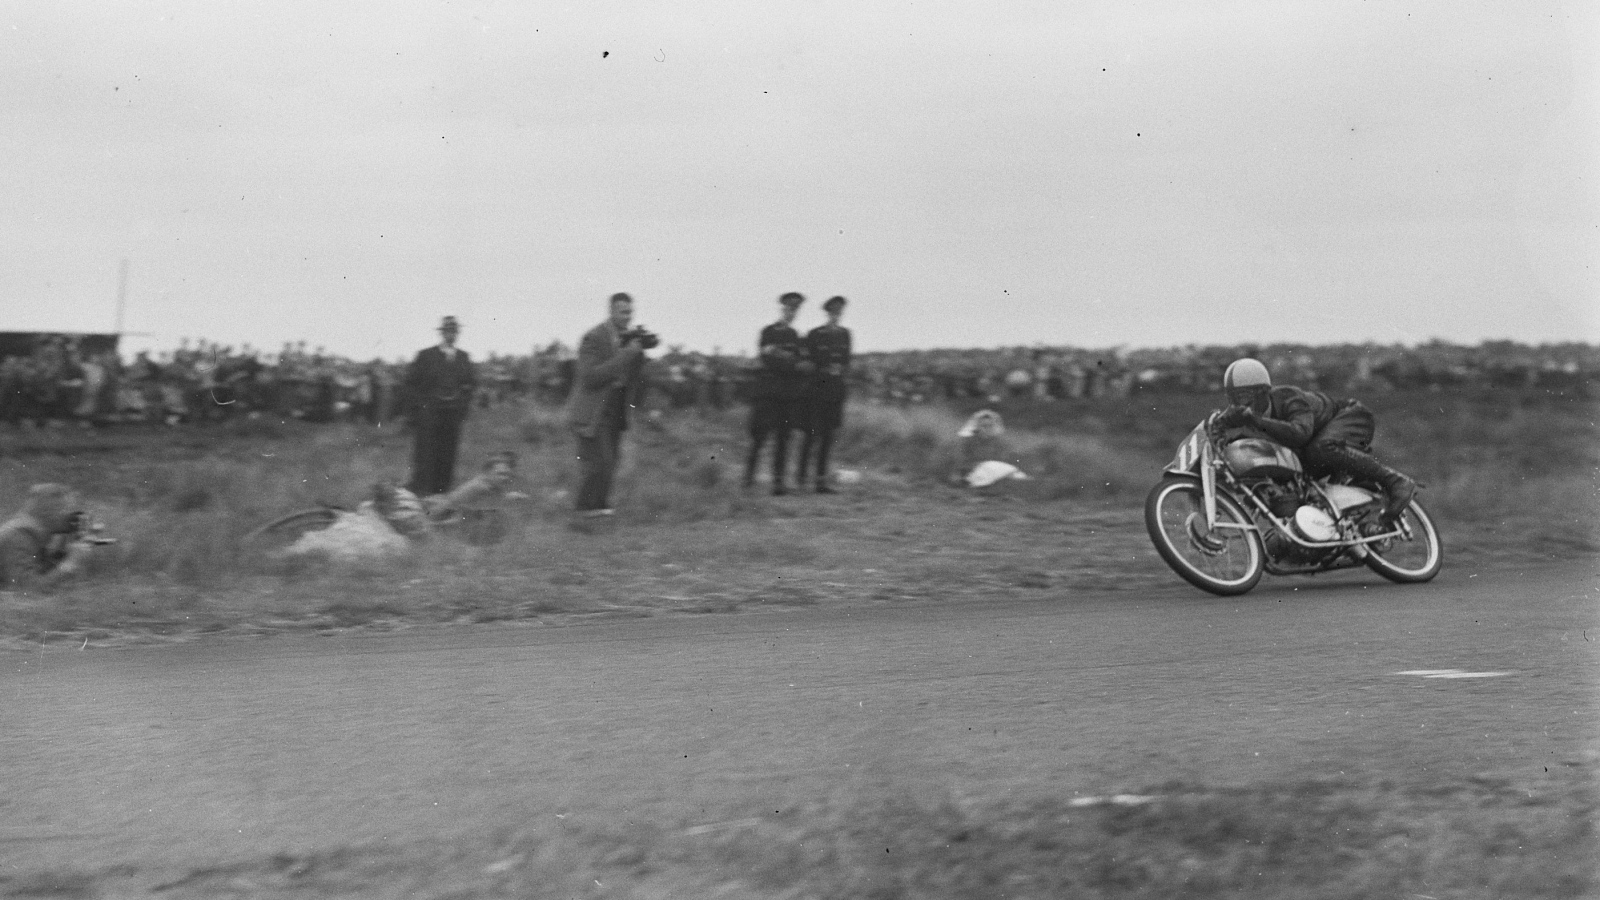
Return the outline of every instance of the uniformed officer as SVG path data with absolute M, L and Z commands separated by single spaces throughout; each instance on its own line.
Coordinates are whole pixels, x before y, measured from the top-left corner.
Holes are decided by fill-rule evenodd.
M 791 325 L 804 299 L 801 293 L 787 292 L 779 298 L 780 320 L 762 329 L 758 341 L 758 366 L 752 386 L 751 397 L 752 408 L 749 423 L 750 445 L 745 467 L 744 486 L 753 486 L 761 449 L 769 435 L 773 440 L 772 473 L 772 493 L 779 496 L 787 493 L 786 474 L 789 431 L 799 425 L 799 405 L 811 366 L 804 356 L 801 337 Z
M 807 383 L 804 398 L 804 438 L 800 450 L 797 484 L 803 488 L 813 450 L 816 454 L 815 489 L 817 493 L 834 493 L 828 481 L 829 456 L 837 429 L 841 426 L 847 391 L 847 377 L 851 360 L 851 332 L 839 323 L 847 302 L 843 296 L 832 296 L 822 305 L 829 321 L 807 333 L 803 342 L 804 353 L 813 368 Z
M 440 342 L 419 352 L 406 372 L 405 393 L 414 433 L 411 475 L 407 488 L 419 497 L 448 492 L 451 487 L 461 433 L 475 390 L 475 370 L 467 354 L 455 346 L 460 327 L 455 317 L 446 315 L 439 326 Z

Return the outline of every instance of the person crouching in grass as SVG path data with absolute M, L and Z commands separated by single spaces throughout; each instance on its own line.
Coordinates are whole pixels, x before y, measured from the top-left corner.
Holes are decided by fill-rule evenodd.
M 0 526 L 0 590 L 36 591 L 49 589 L 79 573 L 93 554 L 96 542 L 85 537 L 83 526 L 86 517 L 78 494 L 67 486 L 53 483 L 33 485 L 23 507 L 14 517 Z

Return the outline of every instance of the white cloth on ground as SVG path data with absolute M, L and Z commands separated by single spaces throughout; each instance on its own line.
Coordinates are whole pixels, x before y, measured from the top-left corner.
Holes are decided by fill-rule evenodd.
M 347 561 L 384 558 L 404 554 L 411 550 L 411 543 L 400 534 L 367 502 L 355 511 L 338 511 L 335 521 L 325 529 L 305 533 L 282 552 L 287 555 L 301 555 L 320 554 L 337 561 Z
M 964 478 L 970 487 L 978 488 L 987 487 L 1007 479 L 1026 480 L 1029 476 L 1016 466 L 999 460 L 989 460 L 977 464 Z

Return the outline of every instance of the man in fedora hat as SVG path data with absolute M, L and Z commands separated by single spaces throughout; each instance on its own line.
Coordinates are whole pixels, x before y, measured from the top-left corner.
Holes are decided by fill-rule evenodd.
M 407 488 L 420 497 L 450 491 L 462 428 L 475 391 L 475 369 L 467 354 L 455 346 L 460 327 L 455 317 L 446 315 L 439 326 L 440 342 L 419 352 L 406 372 L 405 395 L 414 435 L 411 475 Z

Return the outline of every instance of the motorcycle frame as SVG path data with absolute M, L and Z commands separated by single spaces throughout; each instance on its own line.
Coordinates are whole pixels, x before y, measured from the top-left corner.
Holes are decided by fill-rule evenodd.
M 1340 513 L 1336 521 L 1340 526 L 1341 538 L 1333 541 L 1311 541 L 1296 534 L 1288 522 L 1275 516 L 1255 494 L 1241 483 L 1220 458 L 1212 432 L 1216 417 L 1214 412 L 1191 432 L 1179 448 L 1177 456 L 1166 468 L 1166 472 L 1194 477 L 1197 472 L 1202 490 L 1202 503 L 1208 530 L 1225 528 L 1263 533 L 1261 527 L 1254 522 L 1246 523 L 1219 522 L 1216 515 L 1219 478 L 1231 497 L 1270 522 L 1281 535 L 1301 548 L 1309 550 L 1348 550 L 1358 561 L 1365 556 L 1365 545 L 1401 538 L 1410 539 L 1412 534 L 1404 519 L 1399 520 L 1394 528 L 1377 535 L 1357 536 L 1351 533 L 1341 511 L 1328 495 L 1323 483 L 1303 475 L 1331 510 Z M 1334 566 L 1324 565 L 1308 571 L 1322 571 Z

